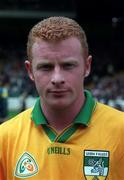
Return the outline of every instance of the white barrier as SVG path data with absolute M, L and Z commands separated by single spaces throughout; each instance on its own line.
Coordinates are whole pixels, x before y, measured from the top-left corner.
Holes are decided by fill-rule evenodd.
M 20 97 L 8 97 L 7 101 L 8 103 L 8 110 L 11 111 L 20 111 L 22 109 L 23 103 L 22 98 Z M 28 96 L 25 100 L 25 107 L 26 109 L 33 106 L 35 104 L 36 98 L 32 97 L 33 96 Z
M 23 104 L 22 97 L 8 97 L 8 110 L 11 111 L 20 111 L 22 108 Z M 120 105 L 120 106 L 124 112 L 124 101 L 123 99 L 119 99 L 113 100 L 110 99 L 108 102 L 108 105 L 114 107 L 116 107 L 116 105 Z M 25 100 L 25 107 L 26 109 L 31 107 L 35 104 L 36 100 L 37 99 L 31 96 L 28 96 Z M 104 103 L 102 100 L 100 102 Z

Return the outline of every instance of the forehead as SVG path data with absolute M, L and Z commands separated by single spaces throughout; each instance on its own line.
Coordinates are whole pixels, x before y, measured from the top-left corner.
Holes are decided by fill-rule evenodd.
M 76 38 L 74 37 L 73 37 L 57 42 L 43 41 L 45 40 L 36 39 L 36 41 L 34 43 L 32 47 L 32 56 L 35 57 L 42 57 L 46 58 L 49 57 L 54 58 L 55 56 L 58 57 L 60 56 L 61 57 L 78 56 L 82 54 L 82 50 L 80 41 Z

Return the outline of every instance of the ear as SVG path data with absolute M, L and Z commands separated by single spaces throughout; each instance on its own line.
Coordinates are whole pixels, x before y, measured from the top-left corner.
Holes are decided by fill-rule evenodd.
M 86 60 L 85 65 L 85 76 L 84 74 L 85 77 L 89 76 L 89 75 L 91 71 L 91 67 L 92 57 L 93 56 L 89 55 Z
M 32 65 L 31 61 L 27 60 L 25 62 L 25 66 L 29 76 L 32 81 L 34 81 L 34 77 L 32 69 Z

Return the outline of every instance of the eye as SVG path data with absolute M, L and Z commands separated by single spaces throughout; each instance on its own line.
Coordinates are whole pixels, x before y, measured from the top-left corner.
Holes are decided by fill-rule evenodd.
M 46 71 L 50 71 L 54 68 L 53 65 L 49 64 L 45 64 L 37 66 L 38 71 L 39 70 Z
M 77 66 L 76 65 L 75 63 L 64 63 L 63 65 L 63 69 L 68 69 L 66 70 L 71 69 L 72 69 Z

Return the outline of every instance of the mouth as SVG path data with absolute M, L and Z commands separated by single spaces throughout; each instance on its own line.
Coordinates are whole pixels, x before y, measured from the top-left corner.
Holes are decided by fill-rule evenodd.
M 68 90 L 64 90 L 66 89 L 62 90 L 64 89 L 60 90 L 50 90 L 49 93 L 54 95 L 55 96 L 62 96 L 68 93 Z

